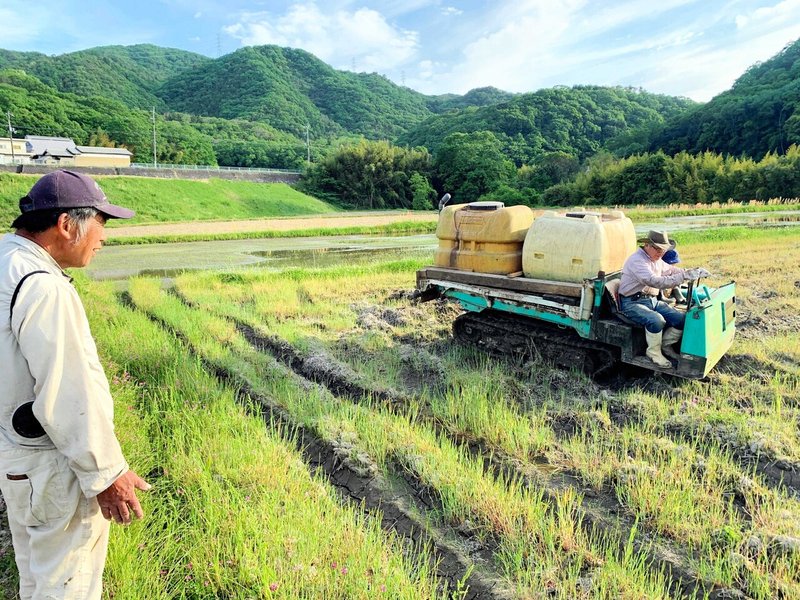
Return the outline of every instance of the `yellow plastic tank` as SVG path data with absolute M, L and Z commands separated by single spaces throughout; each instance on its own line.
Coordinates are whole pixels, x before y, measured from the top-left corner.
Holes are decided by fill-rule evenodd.
M 566 213 L 546 212 L 537 218 L 528 232 L 524 242 L 522 263 L 524 275 L 530 278 L 579 283 L 586 279 L 595 278 L 600 270 L 609 273 L 621 270 L 626 260 L 636 249 L 636 234 L 631 220 L 620 211 L 603 213 L 580 210 Z
M 505 207 L 502 202 L 476 202 L 467 204 L 447 206 L 440 213 L 436 234 L 440 244 L 435 254 L 436 266 L 483 273 L 507 274 L 522 271 L 522 249 L 526 234 L 534 221 L 535 213 L 527 206 Z

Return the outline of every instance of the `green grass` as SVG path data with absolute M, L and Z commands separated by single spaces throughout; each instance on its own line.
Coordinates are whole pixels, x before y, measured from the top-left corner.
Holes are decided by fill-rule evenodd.
M 692 216 L 703 216 L 760 212 L 768 212 L 790 210 L 797 210 L 800 206 L 800 199 L 795 198 L 791 199 L 775 199 L 768 202 L 759 201 L 743 202 L 714 203 L 709 205 L 698 205 L 684 204 L 676 206 L 644 206 L 640 205 L 629 207 L 620 207 L 634 222 L 675 217 Z M 608 210 L 605 206 L 601 208 Z
M 235 330 L 233 324 L 215 317 L 207 311 L 188 309 L 177 300 L 159 292 L 157 281 L 136 279 L 130 287 L 134 300 L 178 329 L 191 340 L 192 346 L 209 360 L 241 375 L 258 390 L 274 398 L 299 420 L 312 427 L 322 436 L 352 448 L 352 455 L 375 461 L 390 477 L 398 471 L 411 473 L 440 499 L 444 521 L 455 525 L 470 522 L 480 539 L 499 540 L 497 560 L 503 572 L 516 585 L 520 597 L 527 597 L 542 589 L 550 589 L 556 598 L 572 598 L 579 578 L 589 570 L 598 584 L 592 589 L 595 598 L 666 598 L 662 578 L 649 572 L 639 558 L 620 556 L 610 549 L 614 546 L 601 535 L 588 536 L 575 518 L 576 495 L 568 491 L 558 497 L 555 508 L 544 502 L 540 493 L 526 488 L 521 481 L 507 481 L 487 475 L 482 460 L 472 458 L 461 448 L 435 433 L 429 426 L 415 418 L 413 409 L 407 414 L 396 414 L 393 410 L 372 405 L 366 398 L 362 404 L 339 401 L 318 391 L 306 390 L 290 377 L 281 376 L 264 356 L 250 347 Z
M 112 203 L 118 204 L 136 210 L 136 216 L 123 224 L 161 223 L 206 220 L 238 220 L 331 213 L 339 210 L 329 204 L 295 190 L 286 184 L 278 183 L 269 184 L 226 180 L 213 178 L 199 181 L 140 177 L 96 176 L 97 180 Z M 4 173 L 0 173 L 0 224 L 9 224 L 18 214 L 18 201 L 30 188 L 40 176 Z M 122 222 L 111 220 L 110 227 L 116 226 Z
M 797 226 L 777 227 L 761 227 L 729 226 L 697 231 L 681 231 L 674 234 L 675 239 L 680 245 L 683 252 L 683 244 L 705 244 L 729 242 L 750 243 L 756 243 L 760 241 L 775 240 L 782 240 L 789 242 L 800 239 L 800 231 Z
M 411 559 L 403 545 L 357 508 L 342 505 L 334 492 L 321 480 L 312 476 L 295 449 L 294 434 L 249 415 L 235 402 L 233 392 L 213 379 L 181 344 L 142 315 L 118 306 L 108 286 L 89 284 L 84 294 L 93 329 L 108 363 L 115 400 L 117 431 L 131 465 L 150 480 L 154 489 L 142 495 L 146 519 L 113 531 L 106 576 L 106 596 L 121 599 L 155 598 L 368 598 L 378 596 L 408 598 L 442 598 L 424 552 Z

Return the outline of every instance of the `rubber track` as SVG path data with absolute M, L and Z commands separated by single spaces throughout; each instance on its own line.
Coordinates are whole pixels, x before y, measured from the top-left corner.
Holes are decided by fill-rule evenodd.
M 474 345 L 495 354 L 517 356 L 528 356 L 533 348 L 546 360 L 564 368 L 579 367 L 588 377 L 595 377 L 612 368 L 618 362 L 614 351 L 605 345 L 581 338 L 572 328 L 561 328 L 531 319 L 523 318 L 488 310 L 478 313 L 468 312 L 461 315 L 454 321 L 453 328 L 454 337 L 461 342 Z

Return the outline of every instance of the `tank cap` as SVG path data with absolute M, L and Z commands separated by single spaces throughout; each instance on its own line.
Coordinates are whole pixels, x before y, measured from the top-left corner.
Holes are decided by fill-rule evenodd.
M 480 202 L 474 202 L 467 204 L 466 208 L 467 210 L 484 211 L 491 211 L 500 209 L 504 208 L 504 202 L 488 201 L 482 201 Z

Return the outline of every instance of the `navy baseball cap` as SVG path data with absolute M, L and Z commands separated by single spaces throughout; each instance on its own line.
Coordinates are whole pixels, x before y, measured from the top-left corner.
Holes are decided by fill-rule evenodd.
M 680 262 L 680 258 L 678 252 L 673 248 L 665 252 L 661 258 L 662 261 L 668 264 L 676 264 Z
M 21 213 L 26 213 L 34 211 L 61 208 L 67 209 L 80 208 L 94 208 L 109 218 L 117 218 L 126 219 L 134 216 L 135 212 L 126 208 L 111 204 L 98 184 L 91 178 L 83 174 L 67 170 L 56 170 L 43 176 L 35 183 L 26 196 L 20 199 L 19 206 Z

